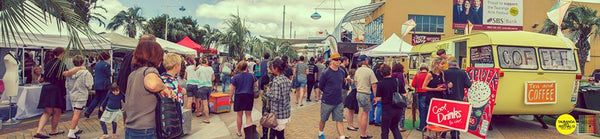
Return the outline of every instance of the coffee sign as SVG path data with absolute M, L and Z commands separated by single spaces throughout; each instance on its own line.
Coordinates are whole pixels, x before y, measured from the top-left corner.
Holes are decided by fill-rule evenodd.
M 526 105 L 547 104 L 554 104 L 557 102 L 556 97 L 557 99 L 556 92 L 556 81 L 529 81 L 525 83 L 525 103 Z
M 469 119 L 469 115 L 471 115 L 471 105 L 467 102 L 456 101 L 436 98 L 432 98 L 430 104 L 428 112 L 427 123 L 430 124 L 442 127 L 460 131 L 465 132 L 467 131 Z

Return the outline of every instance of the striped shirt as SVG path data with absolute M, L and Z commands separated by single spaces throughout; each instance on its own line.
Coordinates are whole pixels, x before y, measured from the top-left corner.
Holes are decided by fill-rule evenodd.
M 212 87 L 212 77 L 214 76 L 214 72 L 213 68 L 208 66 L 204 66 L 200 65 L 198 68 L 197 72 L 198 82 L 198 87 Z

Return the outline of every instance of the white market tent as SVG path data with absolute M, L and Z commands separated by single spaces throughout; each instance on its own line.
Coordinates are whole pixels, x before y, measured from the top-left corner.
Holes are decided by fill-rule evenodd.
M 408 53 L 411 51 L 412 45 L 404 41 L 394 33 L 386 40 L 381 44 L 373 49 L 361 52 L 359 53 L 372 57 L 393 56 L 408 56 Z
M 127 51 L 131 51 L 135 49 L 138 43 L 138 40 L 133 38 L 128 37 L 115 33 L 101 33 L 100 36 L 101 36 L 109 41 L 110 41 L 112 48 L 115 51 L 123 50 Z
M 22 37 L 15 39 L 18 41 L 12 40 L 7 41 L 10 42 L 9 46 L 4 46 L 5 43 L 0 39 L 0 46 L 3 48 L 36 48 L 53 49 L 57 47 L 67 47 L 69 44 L 69 36 L 62 34 L 63 35 L 57 34 L 28 34 L 29 37 L 23 33 L 19 33 Z M 99 39 L 89 39 L 84 35 L 80 35 L 80 39 L 83 45 L 86 50 L 106 50 L 111 49 L 110 44 L 107 40 Z
M 163 49 L 169 52 L 177 53 L 179 54 L 192 55 L 196 56 L 197 55 L 196 50 L 189 48 L 186 47 L 169 41 L 158 38 L 156 38 L 156 42 L 160 44 Z

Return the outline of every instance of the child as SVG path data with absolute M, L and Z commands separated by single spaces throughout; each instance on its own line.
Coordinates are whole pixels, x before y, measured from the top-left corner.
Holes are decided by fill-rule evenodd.
M 124 96 L 120 91 L 119 86 L 115 83 L 113 83 L 106 97 L 102 102 L 101 104 L 100 111 L 103 111 L 102 118 L 101 116 L 100 123 L 102 127 L 103 133 L 103 135 L 99 138 L 101 139 L 105 139 L 110 137 L 115 138 L 117 138 L 116 132 L 117 126 L 117 121 L 121 120 L 122 116 L 121 107 L 122 109 L 122 103 L 120 102 L 124 102 Z M 109 136 L 107 132 L 107 128 L 105 122 L 109 122 L 112 123 L 112 136 Z M 102 108 L 106 108 L 105 110 Z
M 71 102 L 73 109 L 73 114 L 69 131 L 67 137 L 71 139 L 78 139 L 77 135 L 83 132 L 76 127 L 80 118 L 81 112 L 84 108 L 86 106 L 86 102 L 88 97 L 88 90 L 92 88 L 93 83 L 93 79 L 92 75 L 88 70 L 79 70 L 74 74 L 66 78 L 67 82 L 66 86 L 69 93 L 69 98 Z M 75 67 L 72 69 L 80 68 L 85 69 L 85 66 L 83 65 L 84 61 L 83 57 L 81 55 L 77 55 L 72 58 L 73 63 Z M 33 70 L 37 72 L 37 68 Z M 37 82 L 37 78 L 33 81 Z

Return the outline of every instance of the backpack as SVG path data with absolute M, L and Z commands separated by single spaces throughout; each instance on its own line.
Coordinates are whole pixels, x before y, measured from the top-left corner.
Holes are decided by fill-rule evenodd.
M 161 97 L 156 92 L 155 95 L 157 98 L 157 103 L 155 112 L 156 132 L 157 138 L 162 139 L 171 139 L 178 138 L 183 135 L 183 117 L 182 113 L 181 104 L 177 101 L 171 98 L 167 98 Z M 149 68 L 146 68 L 143 73 L 143 75 L 146 75 L 146 70 Z

